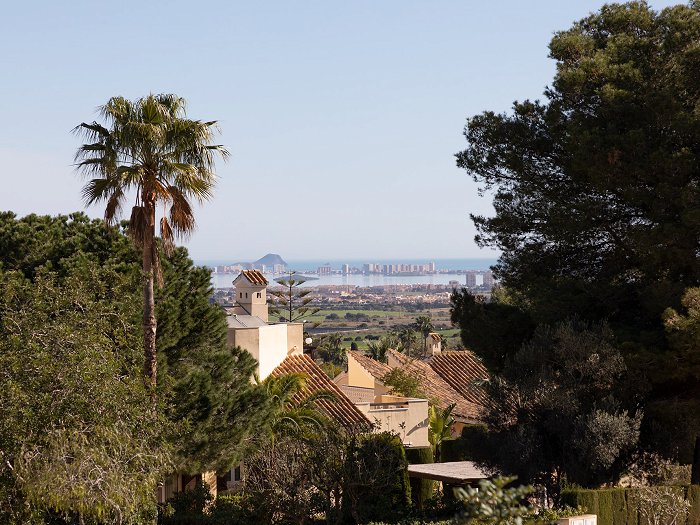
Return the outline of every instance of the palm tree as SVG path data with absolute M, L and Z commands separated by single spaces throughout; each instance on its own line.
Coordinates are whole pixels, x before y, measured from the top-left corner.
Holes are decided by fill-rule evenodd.
M 288 432 L 294 433 L 309 430 L 317 430 L 327 424 L 327 419 L 316 406 L 316 402 L 320 400 L 336 401 L 335 395 L 330 390 L 321 390 L 311 393 L 306 392 L 306 384 L 307 376 L 302 373 L 292 373 L 279 376 L 269 376 L 260 383 L 265 387 L 273 408 L 273 414 L 271 428 L 273 436 Z
M 385 363 L 387 362 L 387 355 L 389 350 L 393 349 L 398 351 L 402 351 L 402 347 L 398 337 L 393 334 L 387 334 L 378 341 L 374 342 L 374 341 L 368 343 L 367 355 L 373 359 L 380 362 Z
M 396 335 L 401 344 L 403 350 L 410 358 L 411 350 L 414 345 L 416 339 L 416 335 L 415 330 L 409 326 L 401 328 Z
M 154 278 L 162 281 L 156 239 L 156 209 L 162 205 L 163 214 L 158 224 L 164 253 L 169 256 L 174 247 L 174 237 L 186 236 L 194 230 L 195 222 L 191 198 L 201 203 L 211 197 L 215 182 L 214 163 L 217 154 L 224 159 L 229 155 L 225 147 L 211 143 L 217 129 L 215 121 L 187 120 L 184 99 L 172 94 L 151 95 L 132 101 L 115 96 L 98 110 L 107 125 L 96 122 L 80 124 L 73 130 L 88 142 L 80 147 L 75 156 L 78 170 L 84 173 L 89 179 L 83 188 L 83 198 L 88 206 L 100 202 L 106 202 L 104 217 L 107 223 L 115 223 L 128 198 L 134 198 L 128 229 L 128 233 L 142 253 L 144 309 L 143 316 L 144 346 L 144 374 L 154 403 L 157 374 L 156 339 L 157 326 L 154 299 Z
M 427 338 L 430 333 L 434 331 L 434 327 L 431 320 L 430 316 L 420 316 L 415 319 L 415 325 L 417 331 L 423 335 L 424 341 L 423 355 L 427 354 Z
M 455 422 L 451 414 L 456 404 L 452 404 L 443 409 L 434 405 L 429 406 L 429 441 L 433 449 L 434 457 L 434 462 L 440 462 L 441 456 L 441 445 L 446 440 L 452 439 L 452 428 Z

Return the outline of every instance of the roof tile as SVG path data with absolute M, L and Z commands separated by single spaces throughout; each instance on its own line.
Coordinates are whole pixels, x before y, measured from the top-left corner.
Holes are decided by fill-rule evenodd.
M 369 429 L 371 424 L 364 414 L 356 407 L 340 389 L 308 355 L 290 355 L 270 374 L 276 377 L 292 373 L 302 373 L 306 375 L 305 396 L 323 390 L 332 391 L 336 397 L 335 401 L 321 399 L 316 402 L 320 410 L 346 428 L 351 429 Z
M 434 371 L 470 402 L 484 406 L 488 404 L 487 394 L 479 383 L 489 379 L 489 373 L 481 361 L 471 351 L 447 351 L 432 356 L 429 363 Z

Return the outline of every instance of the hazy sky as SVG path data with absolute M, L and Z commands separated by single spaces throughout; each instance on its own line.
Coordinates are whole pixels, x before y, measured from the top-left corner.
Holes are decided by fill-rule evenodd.
M 134 98 L 150 93 L 171 92 L 187 98 L 190 118 L 219 119 L 222 130 L 220 141 L 232 151 L 231 161 L 219 165 L 216 198 L 197 211 L 198 229 L 187 244 L 195 259 L 254 259 L 273 251 L 288 259 L 330 258 L 430 258 L 494 256 L 475 247 L 469 213 L 491 213 L 490 199 L 478 197 L 476 185 L 455 164 L 454 154 L 465 146 L 462 130 L 467 117 L 486 110 L 506 111 L 515 99 L 538 98 L 555 72 L 546 47 L 552 35 L 599 7 L 603 2 L 566 0 L 438 1 L 391 0 L 94 2 L 13 2 L 4 5 L 0 25 L 0 160 L 2 183 L 0 208 L 18 213 L 58 214 L 84 209 L 80 196 L 81 180 L 70 165 L 80 140 L 69 133 L 76 124 L 95 119 L 95 108 L 116 94 Z M 678 2 L 652 1 L 658 9 Z M 93 207 L 87 213 L 99 218 L 103 210 Z

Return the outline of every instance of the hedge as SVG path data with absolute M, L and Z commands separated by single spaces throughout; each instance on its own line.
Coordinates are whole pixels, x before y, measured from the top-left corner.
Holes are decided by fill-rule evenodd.
M 477 461 L 481 460 L 488 456 L 488 429 L 486 425 L 478 424 L 464 426 L 462 430 L 461 435 L 458 439 L 442 441 L 441 450 L 442 461 L 465 461 L 463 460 Z
M 640 488 L 613 488 L 611 489 L 568 489 L 561 492 L 561 503 L 575 508 L 580 506 L 587 512 L 598 515 L 598 525 L 650 525 L 639 510 L 640 502 Z M 700 485 L 671 487 L 684 497 L 690 504 L 686 525 L 700 525 Z
M 420 510 L 424 509 L 426 501 L 430 499 L 434 494 L 437 483 L 433 480 L 411 477 L 410 480 L 412 503 Z M 422 464 L 433 463 L 433 452 L 431 447 L 422 448 L 405 449 L 406 458 L 409 464 Z

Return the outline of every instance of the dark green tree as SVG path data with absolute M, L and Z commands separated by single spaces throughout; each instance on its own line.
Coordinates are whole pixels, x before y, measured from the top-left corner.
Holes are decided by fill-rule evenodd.
M 317 346 L 317 352 L 319 356 L 323 361 L 332 363 L 338 366 L 344 366 L 347 362 L 347 356 L 346 351 L 342 346 L 342 339 L 341 334 L 335 333 L 323 335 Z
M 254 432 L 269 419 L 269 403 L 263 388 L 251 383 L 256 364 L 251 355 L 240 349 L 227 347 L 225 313 L 210 301 L 211 293 L 210 275 L 207 269 L 194 266 L 183 248 L 177 248 L 169 260 L 163 260 L 164 286 L 158 292 L 158 356 L 161 373 L 158 381 L 161 410 L 173 424 L 169 440 L 173 445 L 177 469 L 195 474 L 205 470 L 224 470 L 234 464 L 245 454 L 250 432 Z M 83 213 L 54 217 L 31 215 L 21 219 L 9 212 L 0 215 L 0 271 L 17 270 L 32 281 L 38 273 L 49 271 L 59 277 L 67 275 L 85 259 L 137 285 L 141 275 L 140 256 L 129 239 L 119 228 L 106 226 L 102 221 L 90 220 Z M 137 287 L 129 294 L 124 286 L 116 290 L 117 278 L 105 279 L 105 301 L 113 300 L 123 306 L 129 328 L 138 327 L 142 300 Z M 115 337 L 115 349 L 132 355 L 131 340 Z
M 700 376 L 686 368 L 688 353 L 669 338 L 662 317 L 667 308 L 679 309 L 686 289 L 700 286 L 700 124 L 700 55 L 696 49 L 700 33 L 700 3 L 692 2 L 655 12 L 646 2 L 611 3 L 553 36 L 548 48 L 556 64 L 556 74 L 542 101 L 516 102 L 508 113 L 485 112 L 468 119 L 465 131 L 467 149 L 457 154 L 457 164 L 493 196 L 494 216 L 473 216 L 479 245 L 502 250 L 494 272 L 509 294 L 510 304 L 530 317 L 534 324 L 556 324 L 571 317 L 608 322 L 628 365 L 646 375 L 652 387 L 645 414 L 645 444 L 673 455 L 692 446 L 692 438 L 669 443 L 669 414 L 682 414 L 688 428 L 700 428 Z M 500 367 L 497 343 L 508 331 L 497 335 L 490 327 L 485 336 L 494 340 L 475 345 L 490 366 Z M 493 329 L 508 326 L 508 317 L 520 313 L 493 307 L 497 322 L 487 318 Z M 458 321 L 465 324 L 467 341 L 473 339 L 473 323 L 463 314 Z M 463 312 L 469 311 L 468 300 L 461 305 Z M 510 343 L 502 350 L 512 352 Z
M 386 363 L 388 358 L 388 352 L 391 348 L 400 352 L 403 350 L 401 342 L 397 336 L 391 333 L 382 336 L 378 341 L 372 341 L 368 342 L 368 348 L 366 352 L 366 355 L 379 362 Z
M 620 353 L 613 345 L 613 334 L 605 324 L 590 325 L 573 320 L 554 327 L 542 326 L 537 329 L 532 339 L 507 360 L 501 375 L 492 378 L 487 386 L 491 399 L 486 419 L 490 427 L 491 459 L 490 464 L 500 471 L 517 475 L 521 481 L 543 483 L 556 495 L 563 480 L 585 486 L 594 486 L 606 482 L 615 482 L 630 460 L 639 438 L 642 413 L 638 407 L 644 394 Z
M 210 270 L 203 267 L 195 267 L 184 248 L 177 248 L 169 259 L 163 261 L 164 285 L 157 293 L 158 337 L 159 363 L 163 376 L 160 386 L 163 396 L 167 398 L 167 414 L 171 420 L 182 424 L 181 431 L 175 440 L 179 454 L 179 468 L 189 473 L 198 473 L 207 470 L 225 471 L 235 465 L 250 452 L 242 444 L 251 443 L 251 438 L 270 416 L 271 407 L 265 389 L 250 382 L 258 364 L 249 353 L 237 347 L 229 347 L 226 341 L 227 325 L 224 311 L 210 301 L 212 292 Z
M 414 346 L 416 341 L 416 331 L 412 327 L 408 326 L 404 326 L 398 330 L 395 334 L 397 339 L 400 344 L 400 348 L 397 346 L 395 349 L 403 352 L 410 357 Z
M 522 307 L 510 304 L 504 293 L 497 288 L 488 301 L 482 296 L 472 294 L 466 289 L 452 291 L 451 297 L 451 322 L 459 326 L 461 339 L 465 347 L 473 351 L 481 358 L 492 373 L 498 373 L 504 365 L 507 358 L 517 352 L 525 341 L 529 340 L 534 330 L 534 324 L 528 313 Z
M 667 306 L 678 307 L 684 290 L 699 283 L 700 191 L 698 164 L 700 160 L 700 115 L 698 111 L 700 56 L 696 50 L 700 31 L 700 5 L 696 2 L 655 12 L 643 1 L 609 5 L 554 36 L 548 49 L 558 69 L 544 101 L 516 102 L 508 114 L 487 112 L 470 118 L 464 131 L 468 147 L 457 155 L 457 164 L 494 196 L 494 217 L 474 216 L 478 245 L 497 248 L 503 252 L 494 270 L 499 280 L 510 290 L 517 304 L 529 310 L 537 322 L 553 323 L 575 314 L 589 320 L 608 319 L 620 340 L 630 342 L 627 349 L 662 349 L 665 345 L 661 315 Z M 698 389 L 697 383 L 670 382 L 662 386 L 668 390 Z

